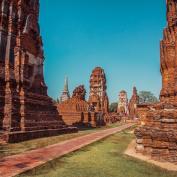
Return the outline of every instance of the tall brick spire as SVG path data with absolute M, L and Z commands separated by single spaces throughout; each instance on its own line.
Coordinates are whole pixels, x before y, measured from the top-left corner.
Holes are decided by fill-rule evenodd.
M 160 103 L 154 105 L 150 108 L 145 117 L 142 121 L 142 126 L 135 130 L 135 134 L 137 139 L 137 143 L 136 150 L 144 154 L 151 155 L 151 158 L 157 160 L 162 161 L 173 162 L 175 165 L 177 162 L 177 104 L 177 18 L 176 20 L 177 12 L 177 0 L 168 0 L 166 5 L 167 7 L 167 18 L 168 24 L 164 31 L 163 39 L 161 42 L 161 64 L 162 84 L 162 88 L 160 98 Z
M 177 4 L 176 6 L 177 0 L 168 0 L 166 1 L 167 5 L 167 21 L 169 26 L 172 26 L 176 24 L 177 22 Z
M 4 139 L 7 141 L 15 142 L 20 141 L 34 137 L 45 136 L 50 134 L 47 129 L 53 129 L 57 130 L 65 126 L 64 123 L 58 113 L 56 108 L 53 104 L 52 99 L 47 96 L 47 88 L 44 81 L 43 68 L 44 57 L 42 39 L 40 35 L 40 30 L 38 21 L 39 19 L 39 0 L 0 0 L 0 84 L 0 130 L 6 132 Z M 18 131 L 24 131 L 19 136 L 15 136 Z M 39 130 L 46 133 L 37 133 Z M 14 136 L 18 139 L 11 138 Z M 29 131 L 33 131 L 33 133 L 29 133 Z
M 90 86 L 89 103 L 93 106 L 94 106 L 96 111 L 102 111 L 106 113 L 109 112 L 109 101 L 107 93 L 106 76 L 104 70 L 100 67 L 96 67 L 92 72 L 92 73 L 90 77 Z
M 160 51 L 161 57 L 161 67 L 162 81 L 161 100 L 166 101 L 170 100 L 172 101 L 176 101 L 177 89 L 177 42 L 177 0 L 168 0 L 167 3 L 167 18 L 168 26 L 164 29 L 163 38 L 160 45 L 161 53 Z

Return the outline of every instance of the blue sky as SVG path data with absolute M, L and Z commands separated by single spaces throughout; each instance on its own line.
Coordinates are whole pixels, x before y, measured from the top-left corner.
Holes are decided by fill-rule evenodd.
M 104 68 L 107 77 L 108 95 L 111 102 L 117 101 L 119 91 L 125 88 L 130 98 L 133 86 L 136 86 L 139 91 L 144 90 L 152 91 L 158 97 L 161 86 L 160 63 L 160 58 L 159 43 L 162 38 L 162 33 L 163 29 L 166 25 L 166 17 L 165 0 L 128 0 L 124 1 L 120 0 L 41 0 L 40 22 L 41 32 L 43 39 L 45 54 L 45 63 L 44 67 L 45 75 L 45 80 L 48 87 L 48 94 L 55 99 L 60 96 L 64 82 L 64 78 L 67 74 L 69 78 L 69 86 L 71 94 L 76 85 L 84 84 L 87 90 L 87 97 L 89 93 L 89 79 L 91 72 L 96 66 L 100 66 Z

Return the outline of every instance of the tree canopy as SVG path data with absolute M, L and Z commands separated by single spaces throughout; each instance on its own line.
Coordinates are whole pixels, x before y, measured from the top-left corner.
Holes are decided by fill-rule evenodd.
M 158 102 L 159 100 L 154 94 L 149 91 L 140 91 L 139 94 L 139 103 L 142 104 L 149 104 Z
M 112 112 L 116 112 L 117 111 L 118 103 L 114 102 L 116 103 L 111 103 L 109 107 L 109 111 Z

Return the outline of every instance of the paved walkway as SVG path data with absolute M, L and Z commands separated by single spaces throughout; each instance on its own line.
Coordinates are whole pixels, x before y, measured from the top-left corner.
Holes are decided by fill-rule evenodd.
M 114 134 L 123 130 L 129 128 L 134 125 L 133 123 L 129 123 L 119 127 L 103 130 L 83 136 L 69 140 L 65 141 L 64 142 L 52 145 L 42 148 L 35 150 L 30 151 L 20 154 L 7 157 L 4 158 L 0 160 L 0 177 L 12 177 L 14 176 L 41 165 L 49 161 L 53 160 L 71 152 L 75 151 L 79 149 L 92 143 Z

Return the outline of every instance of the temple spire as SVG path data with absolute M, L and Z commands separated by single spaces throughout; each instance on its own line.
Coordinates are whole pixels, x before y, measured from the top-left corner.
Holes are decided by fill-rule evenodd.
M 177 5 L 177 0 L 166 0 L 167 8 L 167 18 L 168 26 L 171 26 L 176 25 L 177 19 L 177 7 L 176 3 Z
M 67 92 L 68 92 L 69 88 L 68 90 L 68 77 L 65 77 L 64 87 L 64 91 Z
M 65 77 L 64 88 L 62 93 L 60 97 L 60 102 L 62 102 L 67 101 L 70 97 L 70 95 L 68 87 L 68 77 Z

